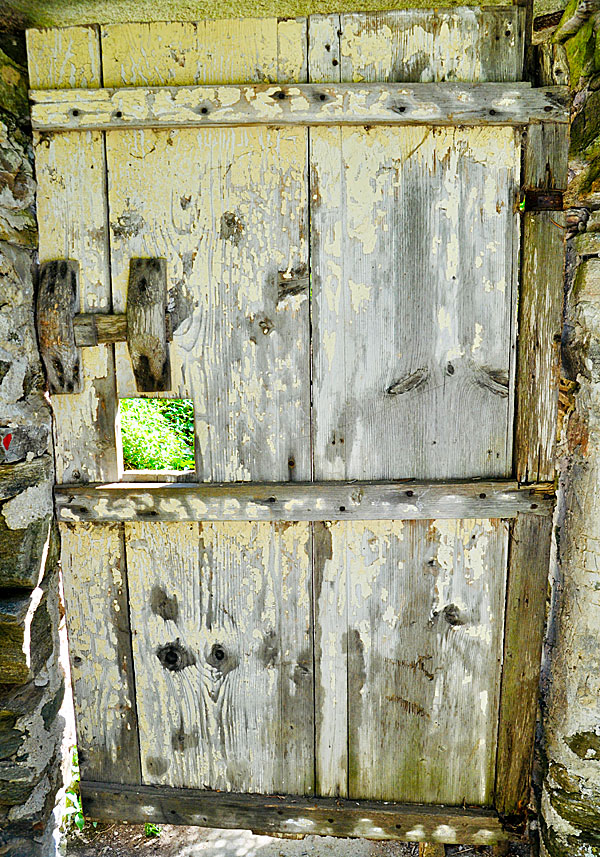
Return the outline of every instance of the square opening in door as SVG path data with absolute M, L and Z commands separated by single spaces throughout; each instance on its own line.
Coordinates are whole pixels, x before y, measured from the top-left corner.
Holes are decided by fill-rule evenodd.
M 192 400 L 172 399 L 129 398 L 120 400 L 119 409 L 124 470 L 183 471 L 193 470 L 195 466 L 194 455 L 194 412 Z

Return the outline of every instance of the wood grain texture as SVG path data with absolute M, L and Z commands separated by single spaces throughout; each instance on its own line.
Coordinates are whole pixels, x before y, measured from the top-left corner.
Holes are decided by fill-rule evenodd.
M 308 283 L 296 291 L 285 283 L 306 275 L 308 267 L 306 177 L 307 130 L 252 128 L 221 131 L 210 129 L 111 133 L 107 135 L 112 238 L 113 297 L 116 311 L 124 310 L 129 256 L 160 256 L 167 259 L 169 302 L 175 309 L 171 350 L 172 394 L 195 401 L 197 474 L 200 480 L 293 480 L 310 478 Z M 234 78 L 262 79 L 262 59 L 268 75 L 278 73 L 285 81 L 306 75 L 306 47 L 277 62 L 277 42 L 290 36 L 289 28 L 248 22 L 248 43 L 241 37 Z M 202 41 L 215 32 L 199 30 L 194 57 L 186 60 L 188 80 L 224 81 L 219 75 L 228 73 L 213 45 Z M 129 358 L 124 346 L 117 346 L 120 396 L 136 394 Z M 142 82 L 135 67 L 119 71 L 119 81 L 130 85 Z M 164 67 L 168 38 L 156 55 L 156 80 Z M 109 81 L 114 82 L 115 69 L 108 67 Z M 291 34 L 301 32 L 295 22 Z
M 143 782 L 188 787 L 267 793 L 277 791 L 306 794 L 313 792 L 313 759 L 314 753 L 309 541 L 309 525 L 239 523 L 234 525 L 162 524 L 126 524 Z
M 420 124 L 452 126 L 476 125 L 515 126 L 544 121 L 566 124 L 568 120 L 568 89 L 564 87 L 531 88 L 528 83 L 492 83 L 395 84 L 243 85 L 213 87 L 195 86 L 77 90 L 34 90 L 30 93 L 32 126 L 36 131 L 52 132 L 65 131 L 210 127 L 229 127 L 255 125 L 286 126 L 319 125 L 409 125 Z
M 164 259 L 150 258 L 130 259 L 126 312 L 127 324 L 127 343 L 138 392 L 168 391 L 171 387 L 171 377 L 169 355 L 167 340 L 167 280 L 166 263 Z
M 41 356 L 45 367 L 51 393 L 82 393 L 82 376 L 80 356 L 75 340 L 74 327 L 74 316 L 79 303 L 79 264 L 72 260 L 60 260 L 42 263 L 40 268 L 36 308 L 36 322 Z
M 80 310 L 84 312 L 105 312 L 111 308 L 104 147 L 101 133 L 87 132 L 83 134 L 37 135 L 34 141 L 36 167 L 40 262 L 71 258 L 80 262 Z M 112 480 L 118 478 L 115 427 L 116 410 L 113 350 L 111 346 L 101 346 L 83 351 L 83 392 L 69 397 L 58 397 L 53 401 L 57 481 L 77 481 Z M 77 27 L 66 30 L 27 31 L 30 85 L 59 89 L 66 87 L 99 87 L 101 82 L 99 36 L 94 28 Z
M 384 840 L 403 839 L 415 842 L 428 841 L 481 845 L 504 841 L 515 837 L 503 829 L 496 813 L 484 810 L 425 806 L 416 804 L 380 803 L 361 801 L 346 802 L 332 799 L 232 794 L 204 790 L 119 786 L 82 781 L 81 790 L 85 811 L 88 817 L 142 824 L 146 822 L 238 828 L 259 828 L 267 833 L 289 832 Z
M 96 780 L 139 783 L 140 771 L 128 607 L 127 580 L 121 528 L 111 525 L 97 527 L 84 524 L 61 527 L 62 564 L 79 756 L 82 774 Z M 40 262 L 69 258 L 80 262 L 80 310 L 86 313 L 107 312 L 111 305 L 104 147 L 102 134 L 86 133 L 36 137 L 35 145 Z M 115 480 L 119 474 L 116 445 L 116 392 L 113 346 L 100 345 L 83 351 L 83 393 L 53 397 L 56 477 L 58 481 Z M 95 28 L 80 27 L 67 30 L 44 30 L 27 33 L 30 84 L 47 87 L 98 87 L 101 82 L 99 36 Z
M 140 783 L 140 768 L 128 601 L 127 570 L 125 565 L 122 526 L 113 524 L 97 527 L 87 524 L 61 525 L 61 548 L 63 579 L 68 627 L 69 650 L 76 720 L 80 768 L 83 776 L 104 782 Z
M 519 335 L 516 403 L 515 468 L 519 481 L 530 482 L 554 478 L 562 321 L 565 253 L 565 215 L 560 212 L 528 212 L 523 215 L 523 242 L 519 312 Z M 551 125 L 541 125 L 528 128 L 524 151 L 524 186 L 546 189 L 562 189 L 566 188 L 568 145 L 567 131 Z
M 518 81 L 521 77 L 523 57 L 524 10 L 514 6 L 501 9 L 473 8 L 422 10 L 406 9 L 368 13 L 349 13 L 340 16 L 341 79 L 350 82 L 387 80 L 401 82 L 427 82 L 442 81 L 485 82 Z
M 78 347 L 87 346 L 95 346 L 101 343 L 112 343 L 127 340 L 127 314 L 78 313 L 73 320 L 75 342 Z
M 163 475 L 157 471 L 145 485 L 140 483 L 140 474 L 134 484 L 123 483 L 57 486 L 55 490 L 56 509 L 59 520 L 68 521 L 186 521 L 265 521 L 390 520 L 481 518 L 511 518 L 522 512 L 551 517 L 554 505 L 554 486 L 547 483 L 520 488 L 516 482 L 422 483 L 413 482 L 241 483 L 235 484 L 173 483 L 173 479 L 161 481 Z
M 417 796 L 426 803 L 490 804 L 494 786 L 497 716 L 501 668 L 500 657 L 504 615 L 504 580 L 507 523 L 484 519 L 471 521 L 324 523 L 315 564 L 315 626 L 318 630 L 315 651 L 317 694 L 317 786 L 321 793 L 338 780 L 345 761 L 329 751 L 333 743 L 345 750 L 346 741 L 338 736 L 347 730 L 347 797 L 354 799 L 410 800 Z M 346 681 L 331 681 L 332 665 L 345 665 Z
M 435 129 L 424 127 L 387 131 L 383 129 L 312 129 L 311 139 L 314 396 L 314 470 L 316 479 L 509 477 L 512 468 L 511 423 L 513 387 L 510 382 L 514 303 L 514 246 L 518 241 L 518 217 L 514 212 L 520 172 L 519 136 L 512 129 Z
M 496 782 L 495 807 L 504 816 L 524 815 L 529 802 L 534 736 L 538 703 L 541 656 L 546 610 L 552 527 L 552 520 L 535 518 L 527 514 L 520 514 L 511 525 L 505 635 Z

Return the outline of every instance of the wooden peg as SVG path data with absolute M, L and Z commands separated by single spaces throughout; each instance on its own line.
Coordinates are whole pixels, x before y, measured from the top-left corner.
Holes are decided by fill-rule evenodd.
M 37 302 L 37 323 L 40 351 L 47 374 L 51 393 L 58 394 L 82 392 L 83 383 L 80 352 L 76 346 L 73 319 L 79 304 L 79 264 L 72 260 L 57 260 L 41 263 L 40 268 Z
M 167 294 L 166 263 L 165 259 L 132 259 L 130 263 L 126 318 L 127 322 L 127 339 L 138 391 L 143 392 L 168 391 L 171 386 L 171 379 L 167 332 L 166 308 Z

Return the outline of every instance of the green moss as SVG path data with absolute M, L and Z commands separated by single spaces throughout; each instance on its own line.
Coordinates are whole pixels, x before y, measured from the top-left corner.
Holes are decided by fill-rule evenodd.
M 176 21 L 194 21 L 206 18 L 290 17 L 321 13 L 379 10 L 407 7 L 432 8 L 431 0 L 376 0 L 229 0 L 216 4 L 210 0 L 121 0 L 45 0 L 8 0 L 8 6 L 16 20 L 22 20 L 26 26 L 40 27 L 61 26 L 95 23 L 139 22 L 169 20 Z M 444 6 L 470 5 L 461 0 L 444 0 Z M 488 6 L 507 6 L 506 0 L 485 0 Z
M 0 48 L 0 109 L 16 116 L 21 116 L 28 113 L 28 87 L 26 73 L 17 63 Z

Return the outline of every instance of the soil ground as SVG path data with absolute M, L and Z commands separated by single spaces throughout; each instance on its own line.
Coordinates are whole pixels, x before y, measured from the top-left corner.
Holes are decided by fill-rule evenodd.
M 280 839 L 254 834 L 245 830 L 227 830 L 163 825 L 158 837 L 146 837 L 143 826 L 126 824 L 100 825 L 95 829 L 88 822 L 83 832 L 72 833 L 68 838 L 67 857 L 418 857 L 418 845 L 410 843 L 384 842 L 329 837 L 307 836 L 301 840 Z M 491 849 L 465 846 L 446 846 L 446 857 L 472 857 L 491 854 Z M 528 857 L 529 850 L 521 846 L 511 846 L 512 857 Z

